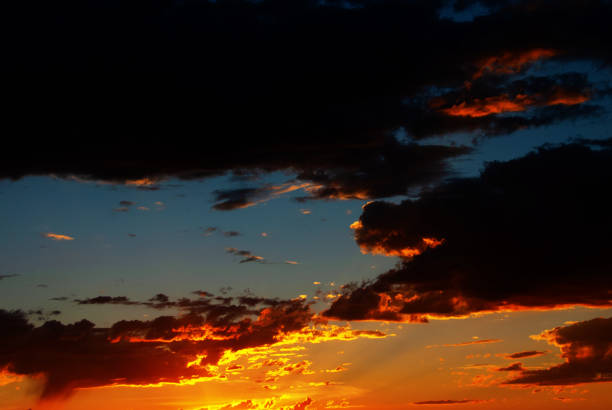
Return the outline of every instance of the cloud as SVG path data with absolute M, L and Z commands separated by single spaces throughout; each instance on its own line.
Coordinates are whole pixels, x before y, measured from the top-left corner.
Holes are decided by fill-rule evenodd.
M 297 181 L 317 187 L 305 193 L 305 199 L 381 198 L 404 194 L 449 176 L 448 161 L 471 151 L 465 147 L 417 144 L 408 140 L 461 131 L 495 134 L 598 114 L 597 101 L 570 105 L 559 103 L 584 99 L 585 94 L 572 94 L 569 100 L 541 98 L 554 88 L 528 89 L 528 98 L 519 98 L 510 85 L 518 78 L 532 75 L 539 61 L 608 63 L 612 60 L 608 42 L 612 12 L 605 0 L 517 1 L 500 3 L 469 23 L 439 17 L 447 1 L 354 1 L 351 8 L 336 1 L 295 1 L 289 5 L 273 0 L 225 2 L 155 2 L 144 5 L 116 0 L 101 3 L 89 0 L 76 5 L 44 5 L 43 18 L 35 17 L 27 3 L 13 2 L 8 8 L 12 18 L 5 29 L 9 32 L 27 32 L 6 53 L 4 70 L 13 80 L 4 93 L 11 102 L 4 127 L 22 147 L 0 164 L 0 178 L 16 179 L 31 175 L 49 175 L 83 181 L 105 182 L 152 190 L 168 179 L 194 180 L 235 172 L 239 177 L 279 171 L 291 174 Z M 217 192 L 214 208 L 222 210 L 244 208 L 270 196 L 270 187 L 264 185 Z M 446 115 L 442 110 L 463 105 L 475 112 L 489 112 L 493 102 L 518 105 L 534 100 L 521 111 L 475 117 Z M 191 52 L 211 38 L 219 39 L 203 56 Z M 33 135 L 50 136 L 34 152 L 27 143 Z M 131 135 L 119 148 L 107 138 L 115 134 Z M 446 98 L 444 107 L 428 106 L 433 96 Z M 392 136 L 402 127 L 410 138 L 401 142 Z M 242 67 L 255 58 L 261 63 L 246 72 Z M 80 32 L 79 42 L 65 41 L 69 33 Z M 567 90 L 561 78 L 550 75 L 561 91 Z M 42 58 L 53 44 L 54 59 Z M 421 38 L 405 49 L 406 38 Z M 60 31 L 53 22 L 66 20 Z M 114 30 L 101 38 L 111 24 Z M 567 27 L 573 27 L 573 35 L 567 35 Z M 498 94 L 481 93 L 485 88 Z
M 419 199 L 404 201 L 398 204 L 378 201 L 367 204 L 358 222 L 353 225 L 356 241 L 363 251 L 405 256 L 400 264 L 372 281 L 345 286 L 343 293 L 324 314 L 330 317 L 352 320 L 367 319 L 420 321 L 437 317 L 460 317 L 479 312 L 531 309 L 553 309 L 576 305 L 605 307 L 611 305 L 608 248 L 612 243 L 603 226 L 612 226 L 611 203 L 606 188 L 612 178 L 612 149 L 593 149 L 583 144 L 574 144 L 543 147 L 523 157 L 509 161 L 489 163 L 479 177 L 453 180 L 424 192 Z M 437 246 L 424 246 L 428 237 L 438 242 Z
M 209 236 L 213 235 L 213 233 L 217 232 L 221 234 L 226 237 L 233 237 L 240 236 L 243 234 L 240 232 L 235 230 L 225 231 L 217 227 L 213 226 L 210 226 L 205 228 L 201 228 L 203 232 L 202 235 L 205 236 Z
M 130 301 L 127 297 L 121 296 L 117 297 L 105 296 L 97 296 L 97 297 L 85 299 L 76 299 L 75 302 L 81 305 L 109 304 L 113 304 L 128 305 L 138 304 L 138 302 Z
M 549 352 L 545 351 L 540 351 L 532 350 L 530 351 L 524 351 L 511 354 L 505 356 L 506 358 L 511 359 L 517 359 L 522 358 L 535 357 L 543 355 Z
M 55 241 L 71 241 L 75 239 L 75 238 L 68 235 L 60 234 L 58 234 L 49 232 L 41 234 L 45 237 Z
M 319 188 L 310 183 L 300 183 L 289 182 L 279 185 L 270 185 L 254 188 L 247 188 L 220 190 L 214 191 L 215 199 L 216 204 L 212 207 L 217 210 L 231 210 L 245 208 L 257 205 L 278 197 L 284 194 L 300 190 L 304 190 L 308 192 Z
M 419 405 L 445 405 L 468 404 L 474 404 L 484 402 L 483 400 L 473 400 L 468 399 L 464 400 L 435 400 L 425 401 L 415 402 L 412 404 Z
M 120 206 L 116 208 L 113 209 L 114 212 L 127 212 L 131 209 L 129 208 L 137 203 L 136 202 L 125 200 L 121 200 L 119 203 Z M 138 207 L 138 209 L 142 208 L 143 207 Z
M 417 138 L 460 132 L 470 132 L 480 136 L 492 136 L 508 134 L 526 128 L 545 126 L 563 120 L 592 117 L 602 114 L 602 108 L 591 101 L 600 94 L 589 81 L 586 74 L 574 72 L 544 76 L 529 75 L 513 81 L 505 81 L 495 78 L 484 78 L 469 82 L 462 86 L 447 92 L 429 94 L 413 99 L 409 106 L 414 120 L 406 126 L 406 131 Z
M 244 258 L 240 260 L 240 263 L 257 262 L 262 263 L 266 260 L 263 257 L 252 254 L 251 251 L 245 250 L 239 250 L 236 248 L 228 247 L 225 252 Z
M 530 50 L 513 52 L 505 52 L 500 55 L 488 57 L 477 62 L 478 69 L 471 78 L 476 79 L 486 74 L 504 75 L 509 74 L 514 74 L 522 71 L 528 65 L 539 60 L 546 59 L 554 56 L 558 53 L 554 50 L 548 49 L 535 48 Z
M 18 274 L 3 274 L 1 275 L 0 276 L 0 280 L 1 280 L 14 277 L 21 276 Z
M 522 367 L 522 363 L 515 363 L 508 366 L 496 369 L 498 370 L 496 371 L 524 371 L 524 368 Z
M 438 347 L 460 347 L 472 345 L 486 344 L 497 343 L 504 341 L 500 339 L 483 339 L 481 340 L 474 340 L 463 342 L 450 344 L 436 345 L 430 345 L 426 346 L 427 348 Z
M 167 383 L 182 384 L 196 382 L 220 376 L 215 366 L 232 361 L 254 348 L 271 349 L 277 344 L 284 347 L 302 343 L 319 343 L 330 340 L 353 340 L 359 338 L 382 338 L 387 336 L 379 331 L 358 330 L 328 324 L 315 316 L 309 305 L 302 300 L 284 300 L 250 297 L 249 304 L 243 304 L 240 297 L 235 304 L 233 297 L 212 299 L 206 294 L 204 298 L 170 300 L 166 295 L 158 294 L 148 302 L 131 303 L 124 297 L 90 299 L 88 303 L 150 304 L 153 308 L 179 307 L 182 313 L 177 316 L 160 316 L 151 320 L 121 320 L 106 328 L 98 328 L 91 322 L 85 319 L 72 324 L 64 324 L 51 319 L 38 327 L 28 322 L 25 312 L 0 310 L 0 367 L 12 374 L 28 376 L 45 376 L 41 399 L 65 398 L 78 388 L 116 385 L 147 386 Z M 310 362 L 305 361 L 284 368 L 289 373 L 305 373 Z
M 612 318 L 597 318 L 547 330 L 535 338 L 539 340 L 544 340 L 560 348 L 564 363 L 545 369 L 521 369 L 521 373 L 514 378 L 505 382 L 505 384 L 534 385 L 546 386 L 555 385 L 571 385 L 583 383 L 604 382 L 612 382 Z

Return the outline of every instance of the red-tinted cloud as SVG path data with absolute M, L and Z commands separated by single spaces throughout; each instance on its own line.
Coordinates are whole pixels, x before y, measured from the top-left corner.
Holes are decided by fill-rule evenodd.
M 531 107 L 538 106 L 571 105 L 581 104 L 589 100 L 589 96 L 580 93 L 568 92 L 564 90 L 557 90 L 553 96 L 545 97 L 534 95 L 518 94 L 514 96 L 505 95 L 488 97 L 481 99 L 477 98 L 469 102 L 465 101 L 440 110 L 445 114 L 453 116 L 462 116 L 478 118 L 494 114 L 499 114 L 507 112 L 519 112 L 524 111 Z
M 539 60 L 551 58 L 559 53 L 554 50 L 539 48 L 523 51 L 505 52 L 498 55 L 485 58 L 477 62 L 476 66 L 478 67 L 472 78 L 477 79 L 485 75 L 505 75 L 518 73 L 524 69 L 529 65 Z

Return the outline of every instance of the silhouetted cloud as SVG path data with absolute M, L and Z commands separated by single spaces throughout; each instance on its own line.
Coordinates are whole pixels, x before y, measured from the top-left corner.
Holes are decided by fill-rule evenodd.
M 595 382 L 608 382 L 612 381 L 612 323 L 612 318 L 597 318 L 547 330 L 539 335 L 538 339 L 547 341 L 551 344 L 558 346 L 561 351 L 561 356 L 566 362 L 546 369 L 523 369 L 520 375 L 504 383 L 508 384 L 541 385 L 570 385 Z
M 208 293 L 198 293 L 198 299 L 183 298 L 173 301 L 164 294 L 158 294 L 147 302 L 131 302 L 126 297 L 96 298 L 79 301 L 88 304 L 120 304 L 149 305 L 154 308 L 179 307 L 183 314 L 176 316 L 161 316 L 151 320 L 120 320 L 108 328 L 96 328 L 92 322 L 84 320 L 68 325 L 52 320 L 38 326 L 29 323 L 24 312 L 0 310 L 0 367 L 15 375 L 45 376 L 41 399 L 66 397 L 79 388 L 114 385 L 148 385 L 162 383 L 183 383 L 219 376 L 213 367 L 226 354 L 253 347 L 269 347 L 276 343 L 316 343 L 328 340 L 353 340 L 359 338 L 383 338 L 387 335 L 379 331 L 358 330 L 326 324 L 311 311 L 309 304 L 302 300 L 282 300 L 251 297 L 249 304 L 235 303 L 233 297 L 211 299 Z M 310 362 L 304 361 L 294 364 L 282 364 L 290 367 L 290 373 L 304 373 Z M 41 311 L 32 311 L 34 315 L 45 314 Z
M 609 42 L 612 12 L 606 0 L 563 0 L 484 2 L 490 9 L 474 21 L 460 22 L 440 17 L 440 10 L 449 3 L 441 0 L 314 1 L 300 0 L 289 3 L 272 0 L 254 1 L 127 2 L 116 0 L 58 4 L 33 0 L 6 4 L 6 14 L 13 16 L 4 28 L 17 39 L 6 51 L 2 71 L 12 81 L 3 92 L 11 102 L 2 129 L 24 148 L 0 163 L 0 178 L 19 178 L 29 175 L 51 175 L 78 180 L 122 184 L 148 190 L 159 190 L 160 182 L 168 178 L 199 179 L 232 172 L 245 177 L 276 171 L 288 171 L 302 183 L 313 184 L 305 199 L 380 198 L 404 194 L 409 190 L 433 183 L 448 175 L 447 161 L 470 151 L 463 147 L 417 144 L 392 137 L 398 129 L 404 129 L 410 139 L 462 131 L 492 135 L 598 114 L 600 110 L 587 78 L 553 75 L 537 77 L 528 70 L 540 61 L 611 63 Z M 265 185 L 216 192 L 215 209 L 226 210 L 249 206 L 269 194 Z M 121 141 L 121 149 L 107 137 L 118 134 L 129 136 Z M 48 136 L 35 147 L 28 143 L 35 134 Z M 448 115 L 464 109 L 481 116 Z M 260 63 L 245 71 L 245 62 L 256 60 Z M 206 54 L 192 53 L 205 43 Z M 443 105 L 429 104 L 436 98 L 443 98 Z M 406 49 L 406 39 L 419 38 Z
M 0 280 L 1 280 L 14 277 L 21 276 L 18 274 L 3 274 L 1 275 L 0 276 Z
M 225 252 L 241 257 L 240 263 L 257 262 L 262 263 L 266 260 L 263 257 L 252 254 L 252 252 L 247 250 L 239 250 L 236 248 L 228 247 Z
M 549 352 L 545 351 L 540 351 L 532 350 L 530 351 L 524 351 L 511 354 L 505 356 L 506 358 L 511 359 L 515 359 L 533 357 L 540 356 L 545 354 Z
M 373 202 L 366 205 L 358 222 L 353 224 L 356 240 L 363 252 L 403 256 L 401 264 L 373 281 L 345 286 L 343 294 L 324 315 L 343 319 L 420 320 L 429 317 L 459 317 L 478 312 L 529 309 L 551 309 L 570 305 L 609 306 L 612 280 L 609 274 L 610 264 L 606 249 L 612 245 L 612 239 L 602 227 L 612 226 L 611 199 L 607 187 L 612 179 L 612 149 L 594 150 L 582 144 L 575 144 L 544 147 L 521 158 L 505 162 L 490 162 L 478 178 L 457 179 L 423 192 L 420 198 L 399 203 Z
M 415 402 L 412 404 L 419 405 L 444 405 L 467 404 L 474 404 L 483 402 L 483 400 L 471 400 L 468 399 L 464 400 L 435 400 L 425 401 Z
M 522 363 L 515 363 L 508 366 L 496 369 L 498 370 L 496 371 L 522 371 L 525 369 L 522 367 Z
M 202 235 L 205 236 L 210 236 L 214 233 L 217 232 L 228 238 L 231 237 L 241 236 L 243 234 L 237 230 L 233 230 L 225 231 L 218 227 L 212 226 L 204 228 L 201 228 L 203 232 Z
M 85 299 L 75 299 L 75 302 L 82 305 L 108 304 L 133 305 L 139 302 L 134 302 L 123 296 L 114 297 L 108 296 L 97 296 L 97 297 Z

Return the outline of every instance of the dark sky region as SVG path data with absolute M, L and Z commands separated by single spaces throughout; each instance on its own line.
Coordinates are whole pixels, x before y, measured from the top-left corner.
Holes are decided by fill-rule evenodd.
M 305 409 L 363 408 L 370 409 L 610 409 L 612 372 L 612 229 L 611 2 L 604 0 L 207 0 L 25 0 L 2 3 L 2 155 L 0 167 L 0 410 L 132 409 L 136 410 Z

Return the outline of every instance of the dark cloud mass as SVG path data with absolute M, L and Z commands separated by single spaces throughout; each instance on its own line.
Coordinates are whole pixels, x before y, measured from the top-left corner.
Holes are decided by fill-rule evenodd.
M 0 367 L 14 374 L 34 376 L 42 374 L 46 378 L 41 398 L 46 399 L 68 396 L 74 389 L 117 384 L 146 385 L 167 382 L 177 383 L 195 378 L 213 376 L 206 365 L 216 364 L 225 351 L 261 346 L 273 343 L 282 335 L 301 330 L 311 322 L 312 314 L 308 305 L 300 301 L 276 301 L 272 306 L 266 303 L 249 306 L 229 303 L 222 303 L 202 309 L 193 308 L 181 316 L 162 316 L 149 321 L 132 320 L 115 322 L 110 328 L 96 328 L 94 324 L 86 320 L 66 325 L 53 320 L 36 327 L 28 322 L 26 314 L 20 311 L 10 311 L 0 310 Z M 168 300 L 159 294 L 153 301 L 160 304 Z M 197 357 L 202 357 L 199 364 L 187 366 Z
M 2 4 L 2 14 L 12 16 L 1 27 L 6 37 L 16 39 L 4 49 L 3 78 L 7 79 L 3 93 L 8 104 L 2 133 L 22 145 L 23 151 L 7 157 L 0 165 L 0 178 L 46 175 L 133 185 L 146 189 L 158 189 L 156 182 L 171 177 L 186 179 L 203 178 L 233 171 L 240 175 L 282 170 L 292 172 L 298 179 L 316 184 L 307 198 L 379 198 L 404 194 L 407 190 L 434 182 L 447 175 L 446 161 L 469 151 L 464 147 L 428 146 L 398 141 L 391 135 L 402 126 L 413 139 L 463 130 L 492 135 L 600 113 L 588 79 L 569 76 L 515 80 L 540 60 L 589 61 L 606 65 L 612 61 L 608 42 L 612 12 L 608 0 L 554 0 L 481 3 L 491 10 L 469 23 L 440 18 L 440 9 L 448 3 L 440 0 L 281 1 L 277 0 L 103 1 L 55 1 L 29 0 Z M 242 208 L 259 188 L 254 191 L 218 191 L 217 209 Z M 475 117 L 448 114 L 461 105 L 492 114 Z M 491 103 L 516 107 L 510 110 L 490 111 Z M 458 11 L 471 6 L 473 2 L 454 5 Z M 44 141 L 31 144 L 32 137 L 43 135 Z
M 597 318 L 590 320 L 576 323 L 546 331 L 538 337 L 560 347 L 561 355 L 565 362 L 549 368 L 536 370 L 522 369 L 521 373 L 505 383 L 510 384 L 539 385 L 570 385 L 595 382 L 612 382 L 612 318 Z
M 590 149 L 582 143 L 543 148 L 524 157 L 509 161 L 489 163 L 479 177 L 454 180 L 424 192 L 420 198 L 399 203 L 373 202 L 366 206 L 358 222 L 353 225 L 356 240 L 362 251 L 405 257 L 397 267 L 364 284 L 345 286 L 344 294 L 325 312 L 327 316 L 347 319 L 419 320 L 424 315 L 444 317 L 463 316 L 475 312 L 557 307 L 570 305 L 607 306 L 612 305 L 612 265 L 607 250 L 612 244 L 609 232 L 612 225 L 612 198 L 607 189 L 612 183 L 612 149 Z

